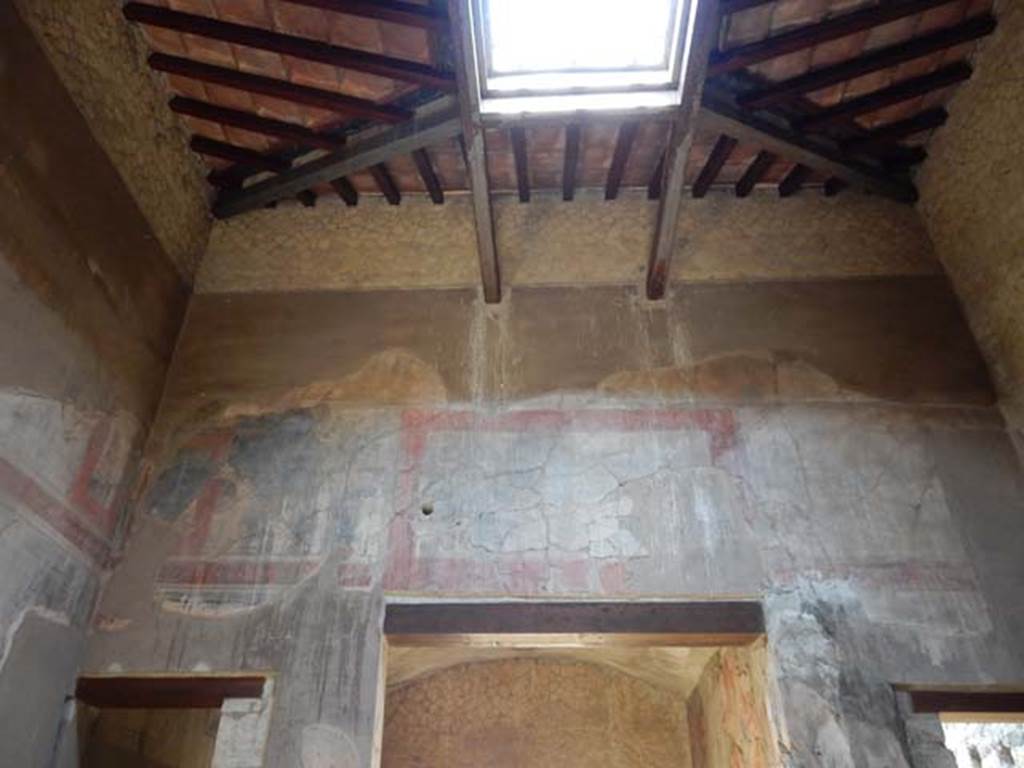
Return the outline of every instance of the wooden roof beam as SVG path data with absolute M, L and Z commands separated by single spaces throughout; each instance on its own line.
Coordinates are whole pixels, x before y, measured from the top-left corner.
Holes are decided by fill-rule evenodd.
M 680 103 L 673 116 L 667 141 L 654 238 L 648 262 L 645 281 L 645 294 L 651 301 L 664 298 L 668 285 L 671 263 L 676 250 L 677 233 L 684 192 L 687 161 L 697 124 L 701 90 L 704 83 L 711 50 L 717 37 L 720 20 L 718 0 L 703 0 L 697 4 L 691 43 L 687 51 Z M 718 132 L 734 136 L 730 131 L 723 130 Z
M 880 167 L 859 161 L 845 154 L 832 142 L 824 137 L 808 136 L 794 131 L 786 122 L 763 113 L 755 114 L 739 109 L 730 95 L 712 83 L 707 83 L 704 90 L 700 118 L 703 129 L 729 134 L 742 142 L 754 144 L 767 151 L 794 162 L 802 163 L 828 176 L 836 176 L 853 185 L 904 202 L 915 202 L 918 192 L 905 176 L 888 173 Z
M 444 200 L 444 195 L 442 186 L 434 170 L 429 153 L 424 147 L 413 151 L 412 156 L 422 181 L 433 203 L 438 204 L 443 204 Z
M 396 2 L 388 0 L 284 0 L 292 3 L 355 16 L 383 21 L 435 31 L 446 31 L 450 25 L 447 14 L 431 7 L 405 2 Z
M 812 169 L 798 162 L 789 172 L 779 184 L 778 191 L 780 197 L 785 198 L 795 195 L 803 186 L 813 173 Z
M 730 136 L 720 135 L 715 144 L 691 191 L 694 198 L 701 198 L 705 196 L 731 154 L 738 142 Z
M 340 177 L 329 182 L 331 186 L 348 207 L 355 207 L 358 203 L 359 196 L 357 191 L 348 179 L 344 177 Z
M 194 99 L 179 96 L 175 96 L 168 103 L 172 111 L 222 125 L 226 125 L 290 142 L 303 147 L 330 150 L 337 149 L 344 145 L 344 139 L 318 133 L 301 125 L 264 117 L 247 112 L 228 108 Z
M 401 201 L 401 194 L 390 173 L 385 163 L 381 162 L 373 165 L 368 169 L 382 194 L 389 204 L 397 206 Z
M 490 184 L 488 176 L 485 133 L 480 111 L 476 69 L 473 56 L 474 44 L 469 21 L 469 0 L 447 0 L 448 15 L 451 20 L 461 131 L 465 162 L 468 170 L 467 178 L 474 215 L 477 249 L 484 300 L 488 303 L 500 303 L 502 294 L 501 271 L 495 235 L 495 227 L 490 195 Z
M 765 107 L 792 96 L 811 92 L 928 55 L 990 34 L 996 27 L 996 20 L 990 14 L 968 20 L 960 25 L 940 30 L 934 33 L 899 43 L 832 66 L 824 67 L 790 79 L 779 82 L 740 97 L 739 102 L 741 107 L 756 109 Z
M 936 108 L 919 113 L 910 118 L 882 125 L 866 133 L 862 136 L 843 142 L 842 147 L 844 151 L 855 151 L 888 146 L 890 142 L 943 126 L 948 118 L 948 114 L 944 108 Z
M 581 126 L 576 123 L 569 123 L 565 129 L 565 143 L 562 181 L 563 201 L 573 201 L 575 193 L 576 175 L 578 166 L 581 135 Z
M 519 201 L 524 203 L 530 201 L 530 189 L 529 178 L 527 145 L 525 129 L 522 125 L 513 125 L 510 130 L 510 138 L 514 155 L 517 185 Z
M 743 198 L 748 196 L 756 185 L 760 182 L 766 172 L 777 159 L 776 155 L 770 152 L 764 151 L 760 151 L 754 160 L 752 161 L 735 187 L 735 193 L 737 197 Z
M 816 131 L 833 124 L 887 107 L 966 80 L 972 75 L 971 67 L 964 62 L 958 62 L 927 74 L 899 82 L 887 87 L 821 110 L 798 121 L 796 126 L 799 130 Z
M 141 3 L 131 2 L 122 7 L 125 17 L 131 21 L 290 56 L 297 58 L 443 90 L 454 90 L 454 79 L 451 74 L 437 70 L 428 65 L 352 48 L 348 48 L 310 39 L 284 34 L 261 28 L 242 25 Z
M 890 0 L 828 19 L 819 23 L 803 26 L 768 38 L 764 40 L 713 53 L 708 68 L 708 75 L 713 76 L 741 69 L 754 64 L 811 47 L 879 26 L 898 19 L 917 14 L 948 3 L 953 0 Z
M 720 0 L 720 14 L 724 16 L 775 2 L 775 0 Z
M 148 58 L 149 66 L 158 71 L 281 99 L 346 115 L 362 117 L 393 123 L 399 123 L 409 119 L 411 115 L 407 110 L 329 91 L 253 74 L 170 55 L 155 53 Z
M 414 118 L 406 123 L 388 128 L 369 131 L 364 138 L 354 137 L 344 148 L 293 167 L 273 178 L 258 182 L 237 190 L 226 190 L 218 198 L 213 208 L 214 216 L 225 218 L 259 208 L 271 202 L 289 197 L 320 183 L 327 183 L 386 161 L 398 155 L 407 155 L 417 149 L 445 142 L 458 135 L 462 128 L 455 107 L 450 106 Z
M 620 125 L 612 159 L 607 178 L 605 189 L 605 200 L 614 200 L 617 196 L 639 126 L 637 122 L 625 122 Z
M 246 148 L 238 146 L 199 135 L 193 135 L 190 140 L 190 148 L 197 153 L 221 159 L 240 164 L 264 171 L 268 171 L 276 173 L 287 170 L 291 165 L 289 161 Z

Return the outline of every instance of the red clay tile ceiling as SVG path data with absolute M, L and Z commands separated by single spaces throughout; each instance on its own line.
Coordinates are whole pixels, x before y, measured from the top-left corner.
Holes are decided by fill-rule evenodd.
M 125 17 L 137 23 L 154 55 L 150 65 L 163 72 L 171 107 L 179 113 L 210 169 L 211 184 L 227 189 L 287 168 L 306 152 L 341 146 L 345 137 L 375 123 L 400 122 L 412 109 L 454 90 L 453 62 L 443 0 L 393 2 L 368 0 L 150 0 L 125 5 Z M 944 122 L 944 107 L 958 83 L 970 76 L 969 60 L 978 40 L 993 29 L 991 0 L 723 0 L 718 49 L 712 54 L 705 92 L 724 94 L 746 114 L 773 114 L 802 134 L 816 135 L 899 175 L 924 159 L 928 138 Z M 648 188 L 655 175 L 669 131 L 667 121 L 649 118 L 637 124 L 590 120 L 581 125 L 573 188 L 606 188 L 614 165 L 622 170 L 611 186 Z M 687 181 L 700 195 L 709 186 L 738 186 L 740 195 L 759 185 L 782 185 L 783 195 L 828 182 L 827 177 L 759 147 L 699 129 L 688 159 Z M 574 131 L 555 123 L 526 125 L 515 139 L 509 127 L 487 129 L 488 165 L 492 191 L 562 190 L 566 181 L 567 137 Z M 318 185 L 299 197 L 308 205 L 322 194 L 384 194 L 397 203 L 403 193 L 425 193 L 432 174 L 445 192 L 466 190 L 466 171 L 457 139 L 418 154 L 395 156 L 379 167 L 354 173 L 345 181 Z M 515 143 L 522 149 L 527 185 L 519 187 Z M 828 184 L 825 193 L 838 193 L 841 184 Z M 879 12 L 894 17 L 879 24 Z

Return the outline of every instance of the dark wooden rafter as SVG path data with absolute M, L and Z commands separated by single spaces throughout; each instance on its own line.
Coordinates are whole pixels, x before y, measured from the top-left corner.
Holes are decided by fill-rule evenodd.
M 996 21 L 991 15 L 971 19 L 961 24 L 940 30 L 931 34 L 898 43 L 831 66 L 823 67 L 746 94 L 739 99 L 740 107 L 756 109 L 765 107 L 791 96 L 807 93 L 913 60 L 990 34 L 996 27 Z
M 449 21 L 446 13 L 430 7 L 406 2 L 397 2 L 393 0 L 284 0 L 291 3 L 365 18 L 369 18 L 436 31 L 444 31 L 448 29 Z
M 179 57 L 156 53 L 148 58 L 149 66 L 158 71 L 281 99 L 346 115 L 362 117 L 393 123 L 398 123 L 409 119 L 410 114 L 407 110 L 329 91 L 217 66 Z
M 520 203 L 530 202 L 530 187 L 527 150 L 527 144 L 525 127 L 521 125 L 515 125 L 510 128 L 510 138 L 514 155 L 518 195 Z
M 317 199 L 316 193 L 312 190 L 305 190 L 296 194 L 296 198 L 304 207 L 315 207 Z
M 792 196 L 799 192 L 803 186 L 813 173 L 812 169 L 805 165 L 798 163 L 792 168 L 779 184 L 778 190 L 779 196 L 784 198 Z
M 908 137 L 915 134 L 941 127 L 948 120 L 948 114 L 944 108 L 936 108 L 919 113 L 910 118 L 882 125 L 865 133 L 862 136 L 842 142 L 842 148 L 846 151 L 855 151 L 887 146 L 890 142 Z
M 277 173 L 287 170 L 290 166 L 290 162 L 274 156 L 261 153 L 257 151 L 216 140 L 200 135 L 193 135 L 190 140 L 190 148 L 197 153 L 248 166 L 255 169 Z
M 764 151 L 760 151 L 748 167 L 741 178 L 737 183 L 735 187 L 735 193 L 737 197 L 743 198 L 748 196 L 754 188 L 762 179 L 767 171 L 777 159 L 776 155 L 770 152 Z
M 647 192 L 647 198 L 650 200 L 656 200 L 660 198 L 664 179 L 665 163 L 665 157 L 666 153 L 662 152 L 659 157 L 654 170 L 648 183 Z
M 705 80 L 709 58 L 721 22 L 718 0 L 704 0 L 697 4 L 691 43 L 684 66 L 685 73 L 679 107 L 675 111 L 671 120 L 666 148 L 654 237 L 647 266 L 645 281 L 645 294 L 649 300 L 663 299 L 667 289 L 672 259 L 675 253 L 679 216 L 682 208 L 688 156 L 696 130 L 702 86 Z
M 836 196 L 848 186 L 847 182 L 837 177 L 831 177 L 825 181 L 823 189 L 825 197 L 832 197 Z
M 124 16 L 131 21 L 290 56 L 297 58 L 443 90 L 453 90 L 454 80 L 451 74 L 420 63 L 290 35 L 141 3 L 129 3 L 123 7 Z
M 357 205 L 359 197 L 358 192 L 348 179 L 343 177 L 340 177 L 331 181 L 330 184 L 335 191 L 348 207 L 353 207 Z
M 712 185 L 738 143 L 736 139 L 726 135 L 721 135 L 717 140 L 705 164 L 692 187 L 692 197 L 697 198 L 704 197 Z
M 888 87 L 845 101 L 824 109 L 799 121 L 797 127 L 801 130 L 810 131 L 819 130 L 829 125 L 878 110 L 966 80 L 971 76 L 972 71 L 970 66 L 964 62 L 958 62 L 925 75 L 898 82 Z
M 444 194 L 442 186 L 435 172 L 429 153 L 424 147 L 413 151 L 412 156 L 418 172 L 423 183 L 432 201 L 436 204 L 442 204 L 444 201 Z
M 474 45 L 470 23 L 468 0 L 447 0 L 448 14 L 451 21 L 463 149 L 465 162 L 468 170 L 467 177 L 473 210 L 478 256 L 484 300 L 488 303 L 499 303 L 502 295 L 501 272 L 496 240 L 494 219 L 491 205 L 484 126 L 480 115 L 476 68 L 473 55 Z
M 576 123 L 569 123 L 565 129 L 565 143 L 562 182 L 563 200 L 570 201 L 574 199 L 581 138 L 581 126 Z
M 616 143 L 608 173 L 605 188 L 605 200 L 612 200 L 616 199 L 629 158 L 639 127 L 637 122 L 629 121 L 621 124 L 618 131 Z
M 175 95 L 168 103 L 172 111 L 222 125 L 234 127 L 287 141 L 303 147 L 330 150 L 337 149 L 344 145 L 344 139 L 319 133 L 301 125 L 264 117 L 247 112 L 228 108 L 198 100 Z
M 819 23 L 804 26 L 755 42 L 712 54 L 707 75 L 713 76 L 733 71 L 774 58 L 863 31 L 946 4 L 953 0 L 891 0 L 828 19 Z
M 450 106 L 423 114 L 401 125 L 371 131 L 363 138 L 355 137 L 348 142 L 345 148 L 295 166 L 273 178 L 251 184 L 241 189 L 223 191 L 214 206 L 214 215 L 223 218 L 259 208 L 271 202 L 293 196 L 299 192 L 321 183 L 327 183 L 388 160 L 398 155 L 409 155 L 416 149 L 443 143 L 458 135 L 462 127 L 455 108 Z
M 399 205 L 401 201 L 401 195 L 385 163 L 381 162 L 373 165 L 368 169 L 382 194 L 390 205 Z
M 702 101 L 701 122 L 705 129 L 730 135 L 745 143 L 754 144 L 785 159 L 806 165 L 828 176 L 836 176 L 855 186 L 904 202 L 914 202 L 917 198 L 917 191 L 907 177 L 886 171 L 878 165 L 858 160 L 841 151 L 835 142 L 823 136 L 808 136 L 794 130 L 785 119 L 763 112 L 754 113 L 743 110 L 736 106 L 734 97 L 716 81 L 705 84 Z

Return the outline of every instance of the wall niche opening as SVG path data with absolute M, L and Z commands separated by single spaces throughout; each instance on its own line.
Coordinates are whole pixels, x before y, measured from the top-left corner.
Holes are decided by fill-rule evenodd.
M 779 765 L 768 684 L 763 614 L 757 602 L 548 603 L 531 601 L 494 603 L 389 603 L 386 614 L 376 764 L 388 768 L 487 766 L 517 768 L 611 766 L 618 768 L 723 768 Z

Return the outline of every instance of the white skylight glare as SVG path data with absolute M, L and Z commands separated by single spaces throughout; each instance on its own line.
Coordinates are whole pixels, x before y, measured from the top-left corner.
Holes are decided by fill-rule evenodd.
M 476 66 L 482 111 L 496 113 L 623 109 L 634 107 L 666 107 L 678 100 L 684 55 L 697 0 L 472 0 Z

